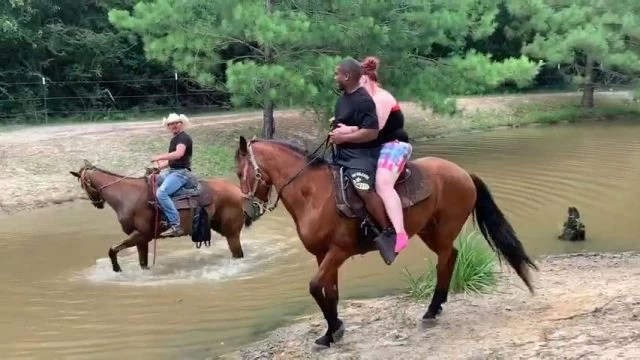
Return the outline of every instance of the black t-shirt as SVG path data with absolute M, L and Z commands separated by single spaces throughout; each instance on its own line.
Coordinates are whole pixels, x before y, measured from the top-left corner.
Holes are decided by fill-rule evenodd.
M 186 133 L 182 131 L 171 139 L 169 147 L 169 152 L 175 151 L 178 144 L 185 144 L 186 148 L 184 155 L 180 158 L 176 160 L 170 160 L 169 163 L 170 168 L 177 169 L 183 169 L 185 168 L 191 170 L 192 144 L 192 140 L 190 136 Z
M 350 126 L 356 126 L 362 129 L 378 129 L 379 126 L 374 101 L 364 88 L 360 87 L 355 91 L 351 93 L 344 92 L 342 96 L 336 101 L 334 117 L 336 126 L 340 123 Z M 347 143 L 336 145 L 336 155 L 333 161 L 337 164 L 349 168 L 368 170 L 375 172 L 377 161 L 381 147 L 376 139 L 365 143 Z

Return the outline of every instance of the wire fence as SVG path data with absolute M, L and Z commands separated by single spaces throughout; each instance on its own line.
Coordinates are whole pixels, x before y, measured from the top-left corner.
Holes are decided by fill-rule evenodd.
M 36 81 L 10 82 L 0 82 L 0 124 L 23 123 L 47 123 L 63 118 L 74 118 L 79 121 L 95 121 L 107 119 L 117 120 L 132 114 L 150 114 L 159 112 L 182 111 L 200 112 L 225 109 L 230 108 L 227 92 L 222 89 L 204 87 L 194 79 L 179 76 L 176 72 L 173 77 L 140 79 L 55 81 L 42 76 Z
M 174 73 L 173 77 L 127 79 L 123 80 L 89 80 L 55 81 L 39 75 L 38 81 L 14 82 L 0 82 L 0 124 L 26 123 L 31 124 L 45 124 L 62 119 L 85 122 L 109 120 L 122 120 L 132 117 L 156 116 L 161 113 L 187 111 L 191 114 L 231 109 L 229 95 L 224 89 L 203 87 L 197 80 Z M 543 76 L 537 78 L 538 86 L 530 90 L 535 92 L 576 90 L 576 86 L 560 81 L 557 75 Z M 624 85 L 608 84 L 609 90 L 616 90 Z

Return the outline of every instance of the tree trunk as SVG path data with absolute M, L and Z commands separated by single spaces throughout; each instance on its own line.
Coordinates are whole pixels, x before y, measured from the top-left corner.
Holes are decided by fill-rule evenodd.
M 586 108 L 591 109 L 594 107 L 594 96 L 595 86 L 592 80 L 593 76 L 593 68 L 594 62 L 593 58 L 589 55 L 587 55 L 586 63 L 585 68 L 585 83 L 583 91 L 583 95 L 581 101 L 581 105 Z
M 274 105 L 273 101 L 268 98 L 266 94 L 268 94 L 271 86 L 267 84 L 264 89 L 265 95 L 265 100 L 263 106 L 263 129 L 262 134 L 263 138 L 272 139 L 275 132 L 274 111 Z M 271 49 L 267 46 L 264 50 L 264 60 L 267 65 L 273 62 Z M 266 9 L 267 15 L 272 13 L 273 0 L 265 0 Z
M 262 137 L 266 139 L 272 139 L 275 132 L 274 111 L 274 106 L 273 101 L 267 99 L 264 104 L 263 111 L 263 126 Z

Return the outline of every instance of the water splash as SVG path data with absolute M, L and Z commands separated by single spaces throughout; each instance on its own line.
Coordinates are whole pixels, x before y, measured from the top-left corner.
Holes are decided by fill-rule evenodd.
M 243 238 L 243 250 L 246 256 L 241 259 L 232 259 L 226 244 L 224 240 L 213 241 L 210 248 L 203 247 L 199 249 L 195 248 L 191 243 L 179 242 L 169 243 L 160 241 L 158 245 L 158 258 L 155 266 L 149 270 L 143 270 L 139 267 L 137 253 L 134 249 L 125 254 L 120 252 L 118 259 L 123 272 L 117 273 L 113 272 L 110 260 L 106 257 L 98 259 L 95 265 L 74 275 L 74 279 L 98 283 L 116 284 L 134 286 L 156 286 L 201 283 L 215 283 L 252 277 L 269 273 L 272 264 L 285 257 L 295 252 L 292 242 L 297 240 L 282 236 L 272 235 L 268 239 Z M 152 255 L 150 250 L 149 264 L 152 265 Z

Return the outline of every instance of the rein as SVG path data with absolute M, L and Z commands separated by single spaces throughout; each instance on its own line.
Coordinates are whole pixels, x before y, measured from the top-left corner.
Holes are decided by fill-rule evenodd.
M 133 175 L 141 170 L 145 170 L 146 168 L 139 169 L 120 178 L 104 185 L 97 190 L 93 185 L 90 179 L 86 174 L 89 172 L 89 174 L 100 169 L 94 166 L 83 168 L 80 174 L 80 179 L 81 185 L 84 190 L 88 192 L 87 188 L 91 189 L 94 192 L 100 197 L 97 201 L 89 198 L 93 205 L 103 205 L 105 201 L 101 194 L 102 190 L 112 185 L 122 181 L 129 178 Z
M 329 134 L 325 139 L 310 155 L 314 157 L 294 175 L 278 190 L 276 199 L 272 205 L 268 205 L 269 199 L 272 189 L 269 189 L 269 193 L 267 195 L 267 201 L 264 202 L 254 196 L 259 182 L 265 183 L 262 176 L 261 170 L 256 160 L 251 147 L 253 140 L 249 143 L 248 147 L 249 159 L 254 170 L 254 174 L 255 181 L 249 194 L 243 194 L 244 197 L 252 202 L 252 205 L 256 206 L 259 208 L 257 217 L 261 216 L 268 211 L 272 211 L 276 208 L 279 201 L 285 188 L 289 185 L 305 170 L 317 159 L 324 157 L 329 148 Z M 324 148 L 320 154 L 319 151 L 323 148 Z

